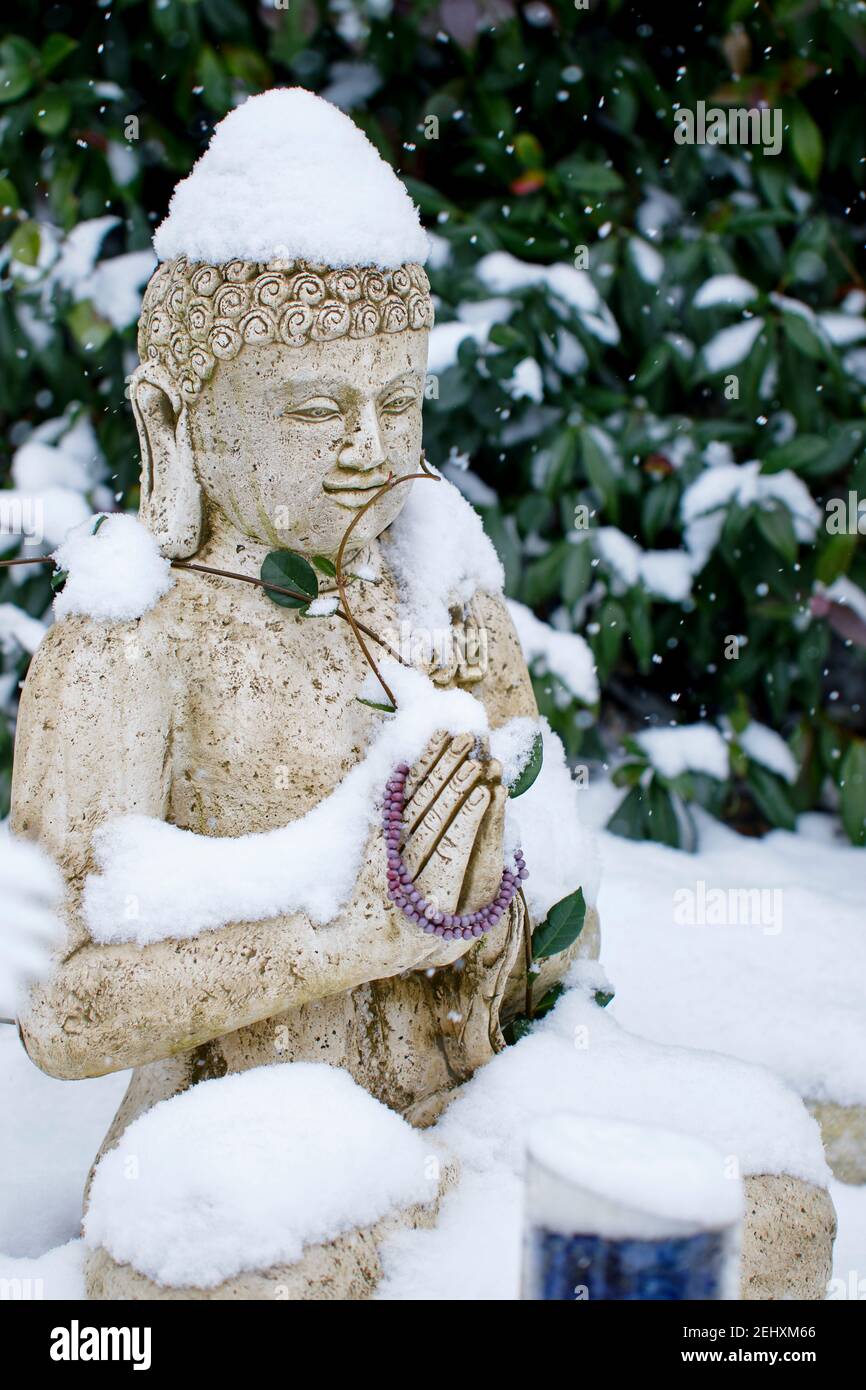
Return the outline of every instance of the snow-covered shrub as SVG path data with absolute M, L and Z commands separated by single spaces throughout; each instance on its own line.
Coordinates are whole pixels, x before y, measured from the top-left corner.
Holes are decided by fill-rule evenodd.
M 705 785 L 692 769 L 672 779 L 628 745 L 621 778 L 630 790 L 616 828 L 670 839 L 686 825 L 678 801 L 697 799 L 742 826 L 786 825 L 801 808 L 837 803 L 851 838 L 866 841 L 866 657 L 827 612 L 866 605 L 866 562 L 857 529 L 830 530 L 826 502 L 866 491 L 866 293 L 862 268 L 863 132 L 859 108 L 865 64 L 857 6 L 705 5 L 699 27 L 657 5 L 517 5 L 400 6 L 351 0 L 257 8 L 221 3 L 65 11 L 68 32 L 45 31 L 38 7 L 18 10 L 19 33 L 1 44 L 3 270 L 12 292 L 0 298 L 1 405 L 8 423 L 8 462 L 47 421 L 85 419 L 106 469 L 86 474 L 70 456 L 68 483 L 88 513 L 112 504 L 135 506 L 137 452 L 122 380 L 132 361 L 134 301 L 149 266 L 149 230 L 221 115 L 250 91 L 297 81 L 344 105 L 406 178 L 434 236 L 430 269 L 437 305 L 425 415 L 427 451 L 477 506 L 506 566 L 508 594 L 559 629 L 586 636 L 598 670 L 571 689 L 544 655 L 533 661 L 539 703 L 575 759 L 617 761 L 621 740 L 649 728 L 708 723 L 729 746 L 728 772 Z M 783 108 L 784 146 L 774 157 L 755 147 L 676 144 L 673 112 L 701 101 L 739 101 Z M 0 600 L 41 619 L 51 600 L 45 577 L 26 570 L 0 579 Z M 796 765 L 794 778 L 762 763 L 734 735 L 761 724 L 780 735 Z M 10 714 L 27 657 L 12 635 L 4 691 Z M 812 599 L 847 591 L 831 610 Z

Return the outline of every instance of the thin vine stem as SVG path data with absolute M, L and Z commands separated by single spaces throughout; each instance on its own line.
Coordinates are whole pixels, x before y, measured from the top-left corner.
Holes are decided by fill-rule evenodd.
M 355 527 L 364 515 L 375 503 L 400 484 L 416 480 L 428 479 L 438 482 L 440 476 L 427 467 L 423 449 L 420 456 L 420 472 L 389 478 L 355 514 L 342 536 L 335 561 L 335 577 L 342 607 L 336 609 L 334 615 L 349 623 L 361 651 L 393 707 L 397 706 L 396 698 L 384 678 L 364 638 L 368 637 L 402 665 L 409 665 L 399 653 L 367 626 L 356 619 L 349 602 L 343 568 L 343 560 L 347 543 Z M 267 591 L 282 594 L 308 604 L 311 596 L 293 588 L 273 584 L 252 576 L 182 560 L 174 559 L 169 562 L 173 569 L 192 571 L 246 582 Z M 54 563 L 54 556 L 21 557 L 0 561 L 0 568 L 21 565 Z
M 235 579 L 261 588 L 267 591 L 277 593 L 300 600 L 305 604 L 310 603 L 310 596 L 299 590 L 274 584 L 252 576 L 185 561 L 172 560 L 171 567 L 182 570 L 189 570 L 221 577 Z M 357 623 L 360 629 L 397 661 L 404 665 L 409 665 L 387 642 L 371 629 L 363 624 Z M 346 612 L 339 608 L 330 616 L 336 616 L 351 624 L 351 620 Z
M 410 474 L 395 478 L 391 476 L 354 515 L 342 537 L 338 550 L 335 563 L 336 581 L 342 603 L 356 639 L 365 658 L 392 706 L 397 707 L 396 698 L 381 673 L 372 654 L 366 644 L 362 635 L 362 628 L 355 618 L 348 600 L 342 568 L 346 545 L 354 529 L 366 512 L 379 500 L 394 488 L 403 483 L 423 479 L 431 479 L 438 482 L 440 477 L 427 468 L 423 450 L 420 457 L 421 472 Z
M 244 582 L 263 589 L 300 600 L 307 604 L 310 600 L 309 595 L 293 588 L 276 585 L 260 579 L 240 573 L 180 560 L 171 560 L 170 564 L 172 568 L 180 570 L 189 570 Z M 355 620 L 355 625 L 362 632 L 402 665 L 408 665 L 404 658 L 386 641 L 370 628 L 364 624 Z M 54 563 L 54 557 L 50 555 L 37 557 L 23 557 L 0 560 L 0 568 L 21 565 L 29 565 Z M 352 625 L 351 620 L 346 612 L 339 608 L 330 616 L 335 616 Z

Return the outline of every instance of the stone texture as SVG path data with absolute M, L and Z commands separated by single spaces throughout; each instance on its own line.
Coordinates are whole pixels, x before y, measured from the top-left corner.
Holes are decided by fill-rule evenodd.
M 842 1182 L 854 1185 L 866 1184 L 866 1106 L 845 1106 L 830 1102 L 807 1102 L 807 1107 L 820 1125 L 827 1161 L 836 1178 Z
M 741 1297 L 746 1300 L 824 1299 L 832 1267 L 832 1251 L 836 1230 L 836 1213 L 827 1190 L 790 1176 L 765 1174 L 745 1178 L 746 1207 L 742 1251 Z

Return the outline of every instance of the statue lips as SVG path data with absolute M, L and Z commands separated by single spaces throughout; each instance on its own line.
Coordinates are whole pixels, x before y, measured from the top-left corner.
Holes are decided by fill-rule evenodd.
M 372 493 L 380 489 L 389 480 L 388 475 L 376 474 L 371 476 L 360 475 L 368 480 L 361 482 L 341 482 L 326 480 L 322 485 L 324 490 L 339 505 L 351 510 L 357 510 L 369 501 Z

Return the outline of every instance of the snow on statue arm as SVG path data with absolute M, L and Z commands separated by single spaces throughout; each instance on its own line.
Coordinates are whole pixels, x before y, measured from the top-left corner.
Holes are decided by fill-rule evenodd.
M 130 813 L 165 820 L 170 795 L 173 691 L 170 637 L 152 612 L 138 621 L 109 626 L 74 617 L 54 626 L 33 661 L 21 705 L 13 786 L 12 826 L 16 834 L 39 842 L 59 864 L 67 884 L 66 941 L 52 979 L 34 988 L 20 1022 L 30 1057 L 49 1074 L 70 1078 L 94 1076 L 166 1057 L 298 1005 L 411 969 L 451 962 L 469 947 L 427 935 L 387 903 L 386 859 L 380 830 L 371 836 L 351 901 L 335 920 L 317 928 L 303 912 L 204 932 L 190 939 L 102 944 L 91 939 L 82 920 L 81 901 L 85 879 L 94 870 L 93 835 L 107 820 Z M 437 739 L 413 772 L 414 827 L 406 853 L 421 889 L 447 910 L 455 910 L 479 834 L 499 789 L 490 784 L 489 768 L 470 756 L 474 739 L 466 735 Z

